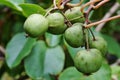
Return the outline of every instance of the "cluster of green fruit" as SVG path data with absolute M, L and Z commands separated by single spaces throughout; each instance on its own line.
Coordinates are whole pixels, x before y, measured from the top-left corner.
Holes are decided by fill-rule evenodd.
M 24 24 L 24 27 L 25 31 L 29 36 L 33 37 L 37 37 L 43 35 L 46 31 L 48 32 L 56 35 L 63 34 L 64 36 L 65 41 L 72 47 L 76 48 L 81 46 L 85 46 L 86 37 L 85 36 L 87 31 L 83 26 L 84 21 L 85 23 L 85 19 L 83 14 L 80 10 L 80 7 L 76 7 L 69 9 L 67 9 L 63 16 L 62 14 L 58 12 L 50 13 L 48 16 L 44 17 L 43 15 L 37 14 L 33 14 L 27 18 L 27 19 Z M 89 41 L 90 49 L 88 49 L 80 50 L 76 55 L 74 61 L 75 66 L 79 71 L 83 73 L 88 74 L 95 72 L 101 67 L 102 63 L 102 56 L 105 56 L 107 45 L 105 41 L 102 37 L 95 37 L 95 39 L 92 39 L 90 36 Z M 68 27 L 66 26 L 68 26 L 66 22 L 66 17 L 72 24 L 72 26 Z
M 50 14 L 46 17 L 42 16 L 44 15 L 38 14 L 33 14 L 28 17 L 24 24 L 24 28 L 27 34 L 32 37 L 37 37 L 43 35 L 46 31 L 48 32 L 56 35 L 63 34 L 67 28 L 67 25 L 65 23 L 65 18 L 62 14 L 58 12 L 55 12 Z M 78 22 L 84 22 L 83 14 L 80 12 L 80 8 L 79 7 L 75 7 L 75 8 L 70 9 L 65 12 L 65 16 L 73 23 Z
M 78 51 L 79 52 L 75 55 L 74 62 L 75 65 L 78 70 L 79 71 L 85 74 L 90 74 L 95 72 L 99 70 L 102 64 L 103 58 L 105 57 L 107 49 L 107 44 L 105 40 L 101 37 L 100 36 L 96 36 L 94 41 L 90 36 L 90 38 L 89 45 L 90 49 L 86 49 Z

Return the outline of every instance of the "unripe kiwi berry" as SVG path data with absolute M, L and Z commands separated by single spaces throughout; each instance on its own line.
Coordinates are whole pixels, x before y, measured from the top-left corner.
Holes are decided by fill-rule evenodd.
M 24 29 L 27 34 L 32 37 L 37 37 L 44 34 L 47 30 L 48 28 L 48 22 L 46 18 L 40 14 L 33 14 L 29 16 L 26 20 L 24 24 Z
M 82 23 L 85 21 L 84 15 L 83 14 L 80 10 L 81 7 L 76 7 L 69 9 L 65 12 L 65 16 L 73 23 L 79 22 Z
M 107 50 L 107 43 L 103 38 L 99 36 L 95 36 L 95 40 L 92 39 L 94 38 L 91 38 L 90 43 L 90 48 L 95 48 L 101 51 L 103 57 L 104 55 L 105 57 Z
M 60 34 L 64 32 L 67 27 L 64 22 L 64 16 L 62 14 L 58 13 L 52 13 L 48 15 L 47 18 L 49 23 L 49 27 L 48 32 L 52 33 L 53 34 Z
M 101 54 L 101 52 L 99 50 L 95 49 L 90 49 L 88 50 L 80 50 L 76 55 L 74 58 L 74 64 L 77 70 L 85 74 L 90 74 L 95 72 L 99 70 L 102 64 L 102 59 L 103 61 Z
M 64 33 L 67 28 L 67 25 L 65 23 L 63 26 L 57 27 L 50 27 L 48 28 L 48 32 L 53 34 L 58 35 Z
M 64 37 L 66 41 L 71 47 L 75 47 L 76 48 L 82 46 L 84 43 L 83 31 L 82 27 L 83 29 L 82 24 L 83 23 L 76 23 L 74 24 L 70 27 L 67 29 L 66 30 L 64 34 Z

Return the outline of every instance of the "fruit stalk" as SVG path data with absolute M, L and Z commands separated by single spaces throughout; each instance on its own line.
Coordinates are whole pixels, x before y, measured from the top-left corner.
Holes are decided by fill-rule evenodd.
M 63 15 L 69 27 L 73 26 L 72 25 L 72 24 L 64 14 L 60 9 L 62 15 Z
M 88 52 L 89 50 L 89 39 L 88 28 L 87 31 L 85 33 L 85 40 L 86 38 L 85 47 Z
M 95 37 L 94 34 L 90 28 L 89 29 L 90 33 L 92 34 L 93 40 L 94 42 L 96 39 Z

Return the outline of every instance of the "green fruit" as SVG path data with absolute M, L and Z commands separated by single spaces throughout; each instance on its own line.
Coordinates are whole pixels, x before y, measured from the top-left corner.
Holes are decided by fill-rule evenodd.
M 69 9 L 65 12 L 65 16 L 73 23 L 79 22 L 82 23 L 86 20 L 85 19 L 83 14 L 80 10 L 80 7 L 76 7 Z
M 53 34 L 58 35 L 64 33 L 67 28 L 67 25 L 66 24 L 60 27 L 50 27 L 48 28 L 48 32 L 52 33 Z
M 92 39 L 90 42 L 90 46 L 91 48 L 95 48 L 101 51 L 101 52 L 104 57 L 106 55 L 107 47 L 107 43 L 103 38 L 99 36 L 95 36 L 95 40 Z
M 74 24 L 65 31 L 64 36 L 65 39 L 67 43 L 71 46 L 76 48 L 82 46 L 84 43 L 84 38 L 83 34 L 82 25 L 81 23 L 76 23 Z
M 48 22 L 46 18 L 45 20 L 45 17 L 39 14 L 33 14 L 29 16 L 26 20 L 24 24 L 24 29 L 27 34 L 32 37 L 37 37 L 43 34 L 47 31 L 48 27 Z
M 49 27 L 48 32 L 52 33 L 53 34 L 62 34 L 65 30 L 67 27 L 64 23 L 64 16 L 62 14 L 58 13 L 51 13 L 53 14 L 49 14 L 47 17 L 49 23 Z
M 98 71 L 102 64 L 102 59 L 101 52 L 99 50 L 95 49 L 90 49 L 88 50 L 82 50 L 77 53 L 74 59 L 74 64 L 77 70 L 85 74 L 90 74 L 94 72 Z

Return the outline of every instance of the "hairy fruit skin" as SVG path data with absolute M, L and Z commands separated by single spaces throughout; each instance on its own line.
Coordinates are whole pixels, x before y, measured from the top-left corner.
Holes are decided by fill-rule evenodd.
M 24 29 L 27 34 L 32 37 L 37 37 L 44 34 L 47 30 L 48 28 L 48 22 L 46 18 L 40 14 L 33 14 L 29 16 L 26 20 L 24 24 Z
M 47 19 L 49 23 L 48 33 L 49 32 L 53 34 L 57 34 L 56 35 L 64 33 L 64 31 L 65 31 L 67 27 L 64 23 L 64 16 L 62 14 L 58 13 L 52 13 L 47 16 Z
M 76 7 L 69 9 L 65 12 L 65 16 L 73 23 L 79 22 L 82 23 L 86 20 L 85 19 L 83 14 L 80 10 L 80 7 Z M 73 21 L 73 19 L 74 19 L 74 20 Z
M 102 64 L 102 59 L 101 52 L 99 50 L 95 49 L 91 49 L 87 50 L 82 50 L 77 53 L 74 59 L 74 64 L 78 71 L 79 71 L 85 74 L 90 74 L 95 72 L 98 71 Z
M 64 37 L 66 41 L 71 47 L 75 47 L 76 48 L 82 46 L 84 43 L 84 38 L 83 34 L 82 25 L 81 23 L 76 23 L 74 24 L 69 28 L 65 31 L 64 36 Z
M 95 36 L 95 39 L 97 40 L 91 40 L 90 42 L 90 46 L 91 48 L 95 48 L 101 51 L 103 57 L 104 55 L 105 57 L 107 50 L 107 43 L 103 38 L 99 36 Z

